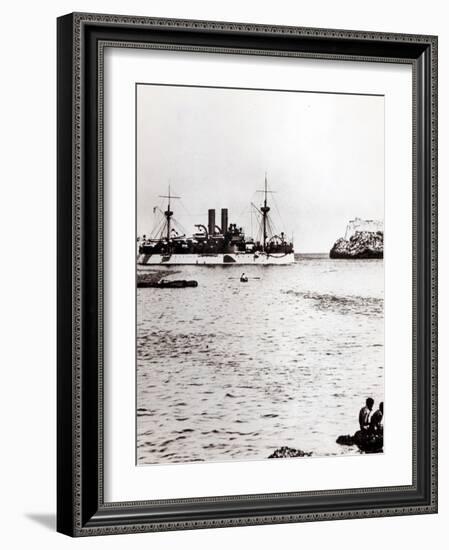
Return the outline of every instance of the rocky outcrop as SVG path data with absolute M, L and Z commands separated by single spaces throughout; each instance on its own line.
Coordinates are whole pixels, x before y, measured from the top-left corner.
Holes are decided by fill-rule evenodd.
M 275 450 L 268 458 L 281 458 L 302 457 L 308 457 L 312 456 L 312 452 L 306 452 L 285 446 Z
M 330 252 L 330 259 L 383 259 L 383 232 L 379 231 L 375 232 L 363 231 L 357 231 L 348 240 L 341 238 L 336 241 Z
M 359 430 L 353 436 L 349 435 L 341 435 L 337 438 L 336 442 L 341 445 L 346 445 L 348 446 L 357 445 L 360 451 L 368 454 L 371 453 L 376 453 L 383 452 L 383 433 L 372 433 Z
M 137 286 L 145 285 L 145 283 L 158 283 L 167 276 L 179 273 L 179 271 L 170 270 L 147 270 L 144 272 L 137 272 Z
M 354 437 L 348 434 L 348 435 L 339 435 L 336 441 L 337 444 L 351 446 L 355 444 L 354 441 Z

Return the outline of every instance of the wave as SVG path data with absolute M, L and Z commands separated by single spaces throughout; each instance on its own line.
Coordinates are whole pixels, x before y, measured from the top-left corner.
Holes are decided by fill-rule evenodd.
M 360 296 L 340 296 L 326 293 L 304 292 L 289 290 L 283 293 L 296 296 L 303 299 L 311 300 L 317 309 L 325 311 L 331 311 L 342 314 L 351 314 L 371 316 L 382 316 L 384 311 L 384 298 Z

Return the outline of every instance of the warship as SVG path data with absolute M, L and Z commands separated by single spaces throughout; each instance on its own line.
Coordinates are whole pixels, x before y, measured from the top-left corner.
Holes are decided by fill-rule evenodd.
M 221 224 L 217 226 L 215 209 L 208 209 L 208 225 L 195 224 L 196 231 L 190 238 L 179 232 L 172 208 L 172 202 L 180 197 L 172 195 L 169 187 L 168 194 L 160 197 L 167 199 L 167 207 L 165 211 L 160 210 L 161 218 L 156 225 L 151 237 L 138 238 L 138 248 L 137 261 L 139 265 L 281 265 L 294 263 L 294 251 L 292 241 L 287 239 L 284 231 L 277 234 L 273 231 L 273 224 L 269 213 L 271 209 L 268 203 L 268 195 L 273 192 L 268 189 L 266 176 L 264 189 L 260 191 L 264 198 L 263 203 L 259 208 L 251 202 L 251 206 L 257 217 L 259 229 L 259 240 L 246 236 L 242 227 L 228 221 L 228 208 L 221 208 Z M 156 206 L 154 213 L 158 210 Z

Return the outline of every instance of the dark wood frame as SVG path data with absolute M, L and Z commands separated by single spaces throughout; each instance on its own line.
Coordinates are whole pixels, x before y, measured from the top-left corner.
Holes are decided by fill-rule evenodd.
M 76 536 L 336 519 L 437 512 L 437 37 L 431 36 L 255 25 L 251 24 L 193 21 L 87 14 L 69 14 L 58 19 L 58 391 L 58 461 L 57 530 L 65 534 Z M 146 47 L 203 51 L 219 51 L 225 54 L 281 55 L 350 60 L 407 63 L 413 66 L 413 194 L 413 404 L 413 482 L 410 486 L 207 498 L 160 501 L 105 503 L 103 497 L 102 458 L 103 383 L 102 338 L 102 47 L 112 43 L 120 47 Z

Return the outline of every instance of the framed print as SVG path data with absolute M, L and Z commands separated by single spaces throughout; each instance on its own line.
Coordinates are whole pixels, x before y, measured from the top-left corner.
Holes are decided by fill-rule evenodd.
M 78 536 L 428 513 L 437 512 L 437 37 L 78 13 L 58 18 L 58 532 Z

